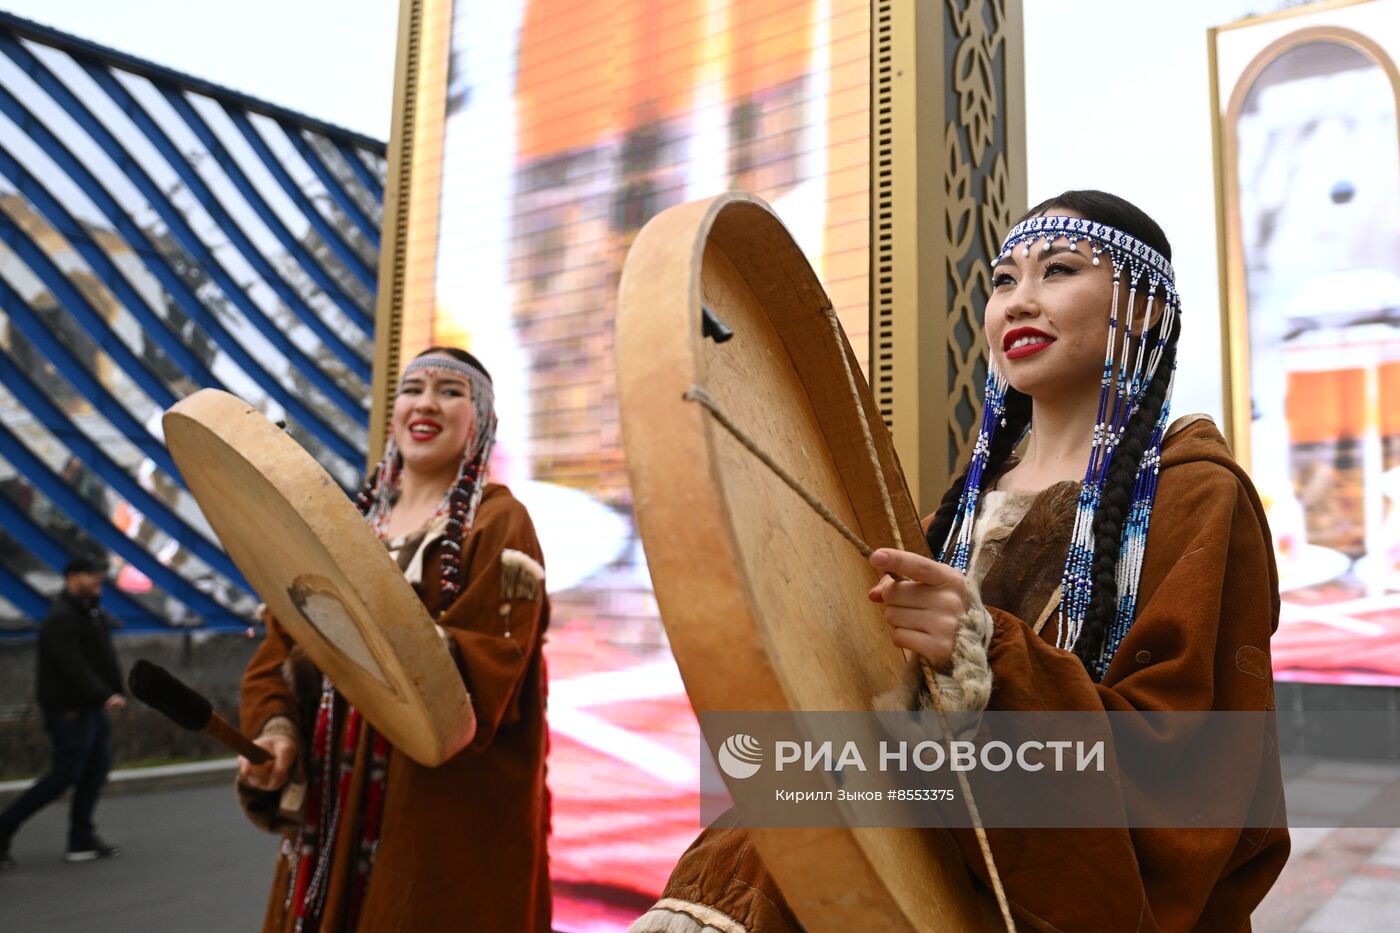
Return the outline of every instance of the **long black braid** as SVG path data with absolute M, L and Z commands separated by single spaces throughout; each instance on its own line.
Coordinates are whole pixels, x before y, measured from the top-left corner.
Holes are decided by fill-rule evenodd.
M 362 516 L 367 516 L 379 487 L 380 470 L 378 465 L 370 470 L 354 496 L 353 500 L 356 507 Z
M 449 503 L 441 564 L 441 587 L 444 599 L 443 609 L 461 592 L 461 555 L 462 543 L 467 532 L 474 498 L 479 496 L 478 485 L 482 475 L 482 456 L 478 455 L 466 467 L 458 478 L 449 494 Z
M 1106 476 L 1100 504 L 1094 515 L 1094 555 L 1091 567 L 1093 586 L 1091 600 L 1074 652 L 1092 673 L 1103 647 L 1105 637 L 1117 614 L 1118 587 L 1116 577 L 1123 524 L 1131 503 L 1137 472 L 1165 402 L 1177 353 L 1178 328 L 1174 328 L 1163 350 L 1161 360 L 1140 406 L 1130 419 Z M 1150 332 L 1148 347 L 1157 337 Z

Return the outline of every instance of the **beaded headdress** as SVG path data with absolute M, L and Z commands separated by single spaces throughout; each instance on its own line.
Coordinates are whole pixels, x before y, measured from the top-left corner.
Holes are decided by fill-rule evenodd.
M 443 592 L 450 599 L 460 591 L 459 570 L 461 542 L 471 527 L 484 490 L 486 471 L 495 441 L 497 421 L 494 409 L 494 393 L 490 377 L 484 369 L 453 357 L 430 355 L 416 358 L 405 368 L 399 387 L 424 370 L 448 371 L 466 379 L 471 388 L 475 417 L 475 433 L 466 444 L 455 480 L 446 492 L 435 515 L 447 515 L 448 530 L 443 543 Z M 376 533 L 382 534 L 398 492 L 402 463 L 395 441 L 391 434 L 382 459 L 357 497 L 357 504 Z
M 1114 275 L 1106 352 L 1090 460 L 1081 487 L 1062 580 L 1062 598 L 1058 608 L 1057 647 L 1073 651 L 1081 634 L 1093 592 L 1094 520 L 1113 458 L 1131 417 L 1142 404 L 1177 322 L 1180 306 L 1173 267 L 1159 251 L 1117 228 L 1080 218 L 1058 215 L 1031 218 L 1011 229 L 993 266 L 1021 248 L 1025 257 L 1038 245 L 1043 251 L 1063 240 L 1076 252 L 1085 243 L 1094 266 L 1108 258 Z M 1103 648 L 1093 666 L 1095 677 L 1101 679 L 1134 619 L 1140 574 L 1161 459 L 1161 446 L 1169 417 L 1172 382 L 1136 473 L 1129 512 L 1123 525 L 1118 556 L 1116 614 L 1105 633 Z M 977 507 L 992 440 L 998 427 L 1005 424 L 1007 380 L 993 365 L 988 371 L 982 421 L 953 523 L 939 558 L 960 571 L 967 572 Z M 1133 313 L 1140 290 L 1147 294 L 1143 330 L 1133 333 Z M 1155 304 L 1160 304 L 1162 315 L 1155 340 L 1148 347 L 1148 326 Z M 1126 301 L 1119 307 L 1126 281 Z M 1169 379 L 1174 381 L 1175 361 Z

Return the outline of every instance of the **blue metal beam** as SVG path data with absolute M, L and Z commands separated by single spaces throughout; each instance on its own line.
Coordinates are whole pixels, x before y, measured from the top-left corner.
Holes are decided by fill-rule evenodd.
M 382 186 L 379 181 L 356 153 L 346 144 L 342 141 L 322 136 L 333 144 L 344 160 L 372 198 L 378 203 L 382 205 L 384 196 Z M 283 127 L 284 132 L 291 132 L 295 129 L 287 126 L 284 122 Z
M 296 238 L 249 179 L 239 163 L 192 105 L 175 90 L 162 89 L 164 95 L 211 154 L 246 200 L 285 249 L 300 260 L 301 266 L 324 293 L 333 300 L 344 313 L 367 333 L 373 330 L 373 309 L 363 307 L 338 283 L 331 277 L 301 241 Z M 119 83 L 111 81 L 119 89 L 124 90 Z
M 300 133 L 287 131 L 279 125 L 281 130 L 327 190 L 345 215 L 353 221 L 377 251 L 381 247 L 378 227 L 364 214 L 324 163 L 320 157 Z
M 376 286 L 376 271 L 368 268 L 360 257 L 328 222 L 291 177 L 253 125 L 246 114 L 225 106 L 225 110 L 258 156 L 300 210 L 305 214 L 320 237 L 345 267 L 372 292 Z
M 60 313 L 69 315 L 80 324 L 93 340 L 147 396 L 155 407 L 166 409 L 180 398 L 146 367 L 141 359 L 113 333 L 99 314 L 48 256 L 8 214 L 0 212 L 0 238 L 44 285 L 57 304 Z M 112 405 L 123 407 L 117 399 L 104 392 Z
M 0 34 L 0 51 L 7 55 L 45 90 L 115 162 L 167 225 L 181 247 L 217 285 L 226 298 L 252 322 L 264 319 L 241 288 L 232 279 L 155 183 L 98 120 L 30 53 L 11 38 Z M 356 463 L 361 456 L 352 442 L 338 433 L 338 429 L 295 399 L 287 391 L 279 401 L 299 418 L 311 414 L 307 427 L 348 462 Z M 38 122 L 6 89 L 0 87 L 0 106 L 9 114 L 12 108 L 24 115 L 10 114 L 41 143 Z M 317 366 L 301 374 L 328 395 L 328 381 Z M 280 387 L 275 375 L 255 363 L 251 368 L 245 367 L 250 373 L 261 370 L 267 373 L 270 384 Z M 232 356 L 235 340 L 226 331 L 227 341 L 218 342 Z M 251 362 L 253 358 L 245 353 L 244 358 Z M 287 339 L 278 332 L 281 341 Z
M 381 156 L 385 154 L 385 142 L 257 98 L 247 94 L 51 28 L 0 10 L 0 26 L 9 31 L 62 51 L 76 58 L 95 59 L 113 68 L 144 76 L 154 82 L 171 83 L 218 100 L 236 105 L 280 121 L 290 121 L 340 142 L 349 143 Z
M 241 585 L 245 585 L 236 567 L 222 549 L 188 524 L 163 502 L 151 494 L 72 422 L 68 415 L 40 389 L 32 374 L 26 373 L 6 354 L 0 354 L 0 380 L 47 430 L 65 439 L 72 454 L 79 454 L 70 438 L 89 446 L 91 455 L 80 458 L 115 491 L 211 567 Z M 11 316 L 11 321 L 53 362 L 60 364 L 64 357 L 52 355 L 57 343 L 47 332 L 34 333 L 37 322 L 6 283 L 0 282 L 0 303 Z M 166 448 L 128 415 L 125 419 L 103 412 L 125 436 L 126 440 L 138 448 L 172 478 L 179 477 L 178 469 Z M 106 406 L 89 394 L 98 390 L 89 376 L 84 395 L 100 409 Z M 140 434 L 125 433 L 134 430 Z
M 84 529 L 106 549 L 134 566 L 168 594 L 189 606 L 202 617 L 213 619 L 234 613 L 198 590 L 192 583 L 158 561 L 138 543 L 127 537 L 105 518 L 101 521 L 87 523 Z M 95 509 L 59 478 L 4 426 L 0 423 L 0 453 L 20 470 L 32 484 L 73 520 L 78 521 Z
M 49 605 L 49 598 L 33 589 L 30 584 L 7 567 L 4 562 L 0 560 L 0 595 L 13 604 L 36 626 L 40 623 Z M 37 632 L 37 628 L 25 630 L 0 630 L 0 637 L 33 637 Z
M 28 551 L 56 572 L 60 572 L 70 558 L 77 556 L 51 538 L 49 534 L 6 497 L 0 494 L 0 521 L 9 533 L 22 543 Z M 114 587 L 109 587 L 109 595 L 104 599 L 113 615 L 120 619 L 148 617 L 154 613 Z
M 198 385 L 221 385 L 201 359 L 179 340 L 166 322 L 136 291 L 103 250 L 98 247 L 88 229 L 76 220 L 42 184 L 0 142 L 0 174 L 14 183 L 20 192 L 47 222 L 66 238 L 88 265 L 139 323 L 145 336 L 157 346 L 172 365 Z
M 86 132 L 138 188 L 166 223 L 188 253 L 199 261 L 204 270 L 245 317 L 283 356 L 294 363 L 319 390 L 348 413 L 355 414 L 361 400 L 354 399 L 307 358 L 249 297 L 193 229 L 189 222 L 137 161 L 108 129 L 64 83 L 35 56 L 14 40 L 0 36 L 0 48 Z M 242 233 L 231 223 L 223 232 L 231 237 Z M 151 139 L 158 149 L 160 139 Z M 174 169 L 179 173 L 178 159 Z M 192 187 L 197 198 L 200 192 Z
M 138 99 L 108 72 L 96 66 L 87 66 L 87 72 L 127 114 L 196 195 L 259 273 L 278 293 L 284 304 L 297 312 L 327 345 L 363 378 L 368 378 L 364 358 L 343 342 L 271 265 L 226 210 L 191 164 Z M 314 281 L 352 320 L 363 321 L 365 312 L 337 287 L 315 264 L 309 253 L 290 234 L 196 111 L 177 91 L 163 90 L 165 97 L 223 170 L 250 207 L 283 247 L 311 272 Z
M 98 381 L 51 331 L 35 312 L 13 290 L 7 281 L 0 280 L 0 307 L 10 316 L 10 324 L 27 338 L 54 366 L 129 442 L 171 475 L 178 475 L 174 462 L 165 448 L 135 416 L 117 402 Z M 31 374 L 21 374 L 19 366 L 7 365 L 0 374 L 0 380 L 8 382 L 11 378 L 28 380 Z
M 279 297 L 355 375 L 366 381 L 370 379 L 368 362 L 336 334 L 273 267 L 194 169 L 137 100 L 109 74 L 93 67 L 89 72 L 123 108 L 181 178 L 248 261 Z M 231 171 L 227 154 L 190 105 L 173 90 L 166 95 L 190 128 L 204 145 L 249 205 L 284 248 L 299 246 L 286 232 L 280 221 L 236 168 Z M 354 319 L 363 319 L 363 311 L 337 289 L 326 294 Z M 304 268 L 310 260 L 309 254 L 301 257 Z M 289 249 L 294 256 L 305 250 Z
M 365 455 L 331 430 L 318 413 L 304 405 L 293 391 L 285 387 L 230 334 L 216 315 L 198 298 L 143 228 L 123 210 L 84 164 L 0 84 L 0 111 L 25 128 L 32 138 L 102 212 L 134 250 L 184 313 L 204 331 L 215 345 L 241 369 L 258 382 L 265 392 L 331 450 L 358 469 Z M 203 363 L 190 369 L 197 383 L 227 389 Z

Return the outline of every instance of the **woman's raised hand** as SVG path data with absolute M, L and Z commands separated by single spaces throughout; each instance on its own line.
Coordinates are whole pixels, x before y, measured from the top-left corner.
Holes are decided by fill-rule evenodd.
M 937 669 L 944 669 L 950 661 L 961 617 L 970 607 L 971 601 L 964 574 L 946 565 L 915 553 L 882 547 L 870 555 L 870 565 L 883 572 L 897 574 L 906 579 L 898 581 L 886 575 L 869 591 L 868 598 L 873 602 L 882 603 L 884 618 L 892 626 L 892 641 L 899 647 L 916 652 Z

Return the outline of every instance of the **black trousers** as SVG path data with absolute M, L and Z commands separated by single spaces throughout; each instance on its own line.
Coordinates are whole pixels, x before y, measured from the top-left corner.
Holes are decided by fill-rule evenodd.
M 53 762 L 50 771 L 37 781 L 0 815 L 0 838 L 13 835 L 23 821 L 73 787 L 69 826 L 68 846 L 70 850 L 87 848 L 94 843 L 93 813 L 102 787 L 106 781 L 111 763 L 110 723 L 106 712 L 101 708 L 77 711 L 44 711 L 45 726 L 53 745 Z

